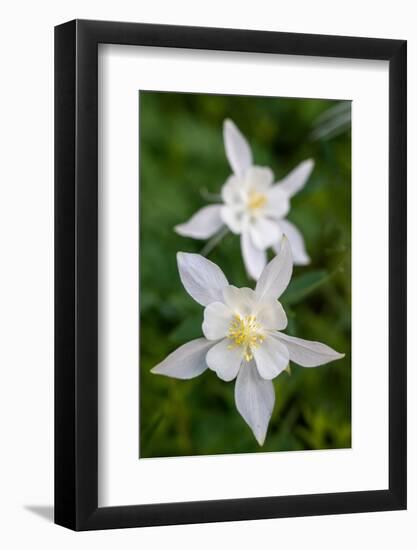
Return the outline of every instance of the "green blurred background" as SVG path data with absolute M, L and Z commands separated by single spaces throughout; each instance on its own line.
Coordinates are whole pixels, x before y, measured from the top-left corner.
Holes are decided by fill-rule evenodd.
M 140 112 L 140 458 L 148 457 L 339 448 L 351 447 L 351 283 L 350 270 L 351 216 L 351 159 L 350 102 L 174 93 L 139 92 Z M 217 195 L 230 172 L 223 148 L 222 126 L 224 118 L 231 118 L 251 143 L 255 164 L 271 166 L 278 181 L 303 159 L 314 158 L 315 168 L 304 189 L 293 198 L 289 217 L 302 231 L 312 262 L 308 267 L 296 267 L 292 281 L 281 299 L 289 319 L 288 334 L 325 343 L 346 354 L 345 359 L 316 368 L 308 369 L 291 364 L 291 373 L 284 372 L 275 380 L 276 402 L 264 446 L 259 447 L 251 431 L 237 411 L 234 402 L 234 382 L 226 383 L 209 370 L 196 379 L 184 381 L 151 374 L 150 369 L 185 342 L 202 336 L 201 328 L 203 308 L 192 300 L 181 285 L 176 264 L 176 251 L 200 252 L 206 243 L 178 236 L 172 228 L 185 221 L 198 209 L 207 204 L 211 194 Z M 229 233 L 208 256 L 223 269 L 231 284 L 254 287 L 244 270 L 238 237 Z

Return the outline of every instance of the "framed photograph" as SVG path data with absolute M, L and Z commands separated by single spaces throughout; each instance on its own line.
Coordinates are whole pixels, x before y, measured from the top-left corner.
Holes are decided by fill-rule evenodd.
M 75 20 L 55 28 L 55 523 L 76 530 L 86 530 L 406 509 L 406 41 L 395 40 Z

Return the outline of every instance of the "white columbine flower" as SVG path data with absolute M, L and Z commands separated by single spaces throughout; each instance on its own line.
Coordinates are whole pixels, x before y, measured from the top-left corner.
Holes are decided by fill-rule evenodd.
M 221 193 L 223 204 L 216 204 L 204 207 L 194 214 L 189 221 L 174 228 L 178 234 L 198 239 L 207 239 L 222 229 L 225 225 L 234 233 L 240 235 L 242 256 L 248 273 L 254 280 L 258 279 L 267 262 L 266 250 L 272 247 L 277 254 L 284 233 L 290 242 L 295 265 L 305 265 L 311 262 L 305 248 L 303 237 L 295 225 L 285 219 L 290 209 L 290 198 L 304 186 L 315 164 L 312 160 L 303 161 L 282 180 L 274 184 L 274 175 L 270 168 L 253 165 L 251 149 L 245 138 L 231 120 L 225 120 L 223 132 L 226 155 L 233 173 L 223 185 Z
M 237 409 L 252 430 L 259 444 L 263 444 L 274 405 L 275 395 L 272 380 L 287 368 L 290 360 L 304 367 L 315 367 L 343 357 L 327 345 L 290 336 L 280 332 L 287 327 L 287 318 L 284 310 L 278 299 L 287 287 L 292 273 L 292 257 L 288 240 L 284 238 L 278 255 L 265 267 L 254 289 L 246 288 L 237 288 L 229 284 L 221 269 L 215 264 L 198 254 L 178 253 L 177 258 L 181 281 L 191 297 L 205 308 L 202 329 L 204 336 L 183 345 L 152 369 L 153 373 L 181 379 L 195 378 L 210 367 L 222 380 L 230 381 L 236 378 L 235 399 Z

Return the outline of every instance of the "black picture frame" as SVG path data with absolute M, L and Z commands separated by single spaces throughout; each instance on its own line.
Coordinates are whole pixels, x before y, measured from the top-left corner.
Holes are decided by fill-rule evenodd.
M 76 530 L 86 530 L 270 518 L 406 509 L 406 111 L 406 40 L 395 40 L 208 28 L 202 28 L 96 21 L 74 20 L 55 27 L 55 523 Z M 109 507 L 98 507 L 98 313 L 98 45 L 105 43 L 214 50 L 380 60 L 389 61 L 389 489 L 383 490 L 176 503 Z

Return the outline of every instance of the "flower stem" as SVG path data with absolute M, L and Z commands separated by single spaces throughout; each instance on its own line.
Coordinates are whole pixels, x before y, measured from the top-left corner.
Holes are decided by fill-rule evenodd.
M 213 202 L 218 203 L 220 200 L 221 202 L 221 195 L 219 194 L 215 194 L 211 193 L 206 189 L 208 188 L 201 188 L 200 191 L 201 196 L 208 202 Z
M 200 252 L 201 255 L 207 257 L 208 254 L 215 248 L 226 235 L 229 231 L 227 227 L 225 226 L 208 241 L 205 245 Z

